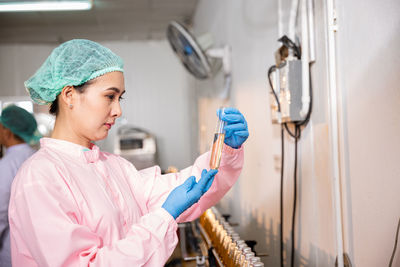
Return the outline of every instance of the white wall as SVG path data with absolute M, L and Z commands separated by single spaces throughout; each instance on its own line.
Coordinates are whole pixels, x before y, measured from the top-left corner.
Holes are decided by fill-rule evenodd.
M 399 56 L 400 2 L 395 0 L 375 1 L 360 1 L 338 1 L 338 64 L 337 75 L 339 82 L 340 159 L 342 191 L 345 250 L 350 256 L 353 266 L 384 266 L 388 263 L 393 246 L 396 226 L 400 213 L 400 178 L 400 168 L 398 162 L 400 123 Z M 250 137 L 245 148 L 245 165 L 240 180 L 218 206 L 222 211 L 234 215 L 231 221 L 241 223 L 237 230 L 244 238 L 258 240 L 257 252 L 267 252 L 270 256 L 262 259 L 269 266 L 279 266 L 279 191 L 280 127 L 271 124 L 268 98 L 267 69 L 274 62 L 273 54 L 277 48 L 278 30 L 278 1 L 244 0 L 219 1 L 201 0 L 195 13 L 194 29 L 197 34 L 209 31 L 214 35 L 217 45 L 228 43 L 233 47 L 233 88 L 231 104 L 243 111 L 249 123 Z M 314 98 L 313 113 L 309 125 L 304 129 L 299 147 L 298 212 L 296 223 L 296 266 L 334 266 L 336 256 L 335 219 L 333 193 L 330 127 L 330 106 L 328 79 L 326 10 L 325 1 L 315 1 L 316 60 L 311 69 Z M 200 136 L 200 150 L 206 150 L 207 137 L 211 141 L 215 120 L 214 109 L 222 103 L 207 87 L 218 87 L 218 78 L 212 81 L 197 83 Z M 293 141 L 286 137 L 285 162 L 285 230 L 290 228 L 293 161 Z M 283 33 L 287 34 L 290 0 L 282 0 L 281 19 Z M 290 233 L 286 230 L 284 236 L 287 243 Z M 398 255 L 393 266 L 399 266 Z M 285 244 L 288 254 L 290 251 L 290 244 Z
M 267 69 L 275 63 L 273 54 L 278 47 L 278 1 L 200 1 L 195 15 L 194 28 L 198 34 L 208 30 L 214 35 L 217 44 L 229 43 L 232 47 L 233 55 L 233 88 L 231 104 L 241 110 L 245 115 L 248 121 L 250 136 L 245 148 L 245 165 L 240 180 L 220 204 L 221 211 L 233 214 L 232 221 L 241 223 L 237 230 L 244 239 L 255 239 L 259 243 L 256 247 L 257 252 L 266 252 L 270 255 L 262 260 L 269 266 L 279 266 L 279 228 L 280 148 L 280 127 L 271 124 L 269 105 L 269 87 L 267 83 Z M 314 68 L 313 81 L 315 89 L 315 98 L 314 113 L 310 124 L 304 131 L 299 145 L 300 167 L 298 185 L 298 214 L 296 226 L 296 266 L 300 261 L 302 266 L 333 266 L 335 251 L 334 229 L 329 161 L 329 147 L 326 74 L 325 65 L 325 46 L 323 40 L 318 47 L 319 61 Z M 285 238 L 286 256 L 290 251 L 290 234 L 291 218 L 294 144 L 290 138 L 285 138 L 286 145 L 285 154 L 285 224 Z M 215 119 L 214 110 L 218 101 L 209 94 L 201 94 L 199 102 L 200 114 L 204 113 L 200 119 L 200 129 L 209 128 L 209 133 L 200 133 L 200 139 L 207 137 L 211 139 L 212 126 Z M 204 90 L 208 84 L 198 83 L 197 86 Z M 324 32 L 318 34 L 319 39 L 324 40 Z M 283 7 L 290 6 L 290 1 L 285 1 Z M 317 18 L 323 23 L 323 18 L 320 13 Z
M 400 167 L 399 162 L 400 140 L 400 62 L 400 1 L 394 0 L 372 1 L 346 1 L 338 0 L 337 4 L 338 16 L 338 26 L 337 39 L 338 49 L 339 89 L 342 95 L 341 109 L 342 117 L 342 165 L 344 205 L 345 247 L 356 267 L 388 266 L 394 245 L 396 228 L 400 215 Z M 400 251 L 399 246 L 392 266 L 400 266 Z
M 137 42 L 116 41 L 102 43 L 122 57 L 125 63 L 126 94 L 122 103 L 123 115 L 130 124 L 146 129 L 156 135 L 159 155 L 160 167 L 164 169 L 171 165 L 183 168 L 191 164 L 196 155 L 196 147 L 191 147 L 195 142 L 192 132 L 192 113 L 193 109 L 189 100 L 193 92 L 193 80 L 186 72 L 174 54 L 166 41 L 149 41 Z M 27 95 L 22 83 L 32 75 L 47 57 L 55 46 L 42 44 L 28 45 L 30 44 L 18 44 L 14 45 L 0 45 L 0 96 L 16 96 Z M 116 131 L 115 126 L 110 132 L 108 139 L 99 143 L 105 150 L 111 150 L 112 139 Z

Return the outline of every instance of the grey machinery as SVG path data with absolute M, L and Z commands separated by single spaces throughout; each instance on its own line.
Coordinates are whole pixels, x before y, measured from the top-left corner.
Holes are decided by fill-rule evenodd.
M 124 125 L 119 127 L 115 140 L 114 149 L 114 153 L 119 155 L 131 162 L 138 170 L 150 167 L 157 165 L 157 155 L 156 142 L 155 137 L 146 131 L 142 129 L 129 125 Z

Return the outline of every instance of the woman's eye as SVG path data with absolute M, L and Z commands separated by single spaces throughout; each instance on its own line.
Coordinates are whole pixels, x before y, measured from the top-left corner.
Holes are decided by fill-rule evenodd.
M 114 95 L 108 95 L 107 97 L 111 100 L 113 100 L 114 99 Z
M 121 95 L 119 98 L 119 102 L 120 101 L 124 99 Z

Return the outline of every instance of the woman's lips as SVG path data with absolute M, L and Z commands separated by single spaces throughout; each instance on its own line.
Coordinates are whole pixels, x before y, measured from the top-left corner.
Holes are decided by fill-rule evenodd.
M 109 123 L 105 123 L 106 126 L 109 130 L 111 128 L 113 124 Z

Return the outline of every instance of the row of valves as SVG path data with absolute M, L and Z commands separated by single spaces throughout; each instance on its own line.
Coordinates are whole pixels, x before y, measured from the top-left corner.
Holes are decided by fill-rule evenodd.
M 211 240 L 212 244 L 224 266 L 231 267 L 262 267 L 264 265 L 247 244 L 239 236 L 233 229 L 231 225 L 223 218 L 215 208 L 207 209 L 200 217 L 200 223 Z

